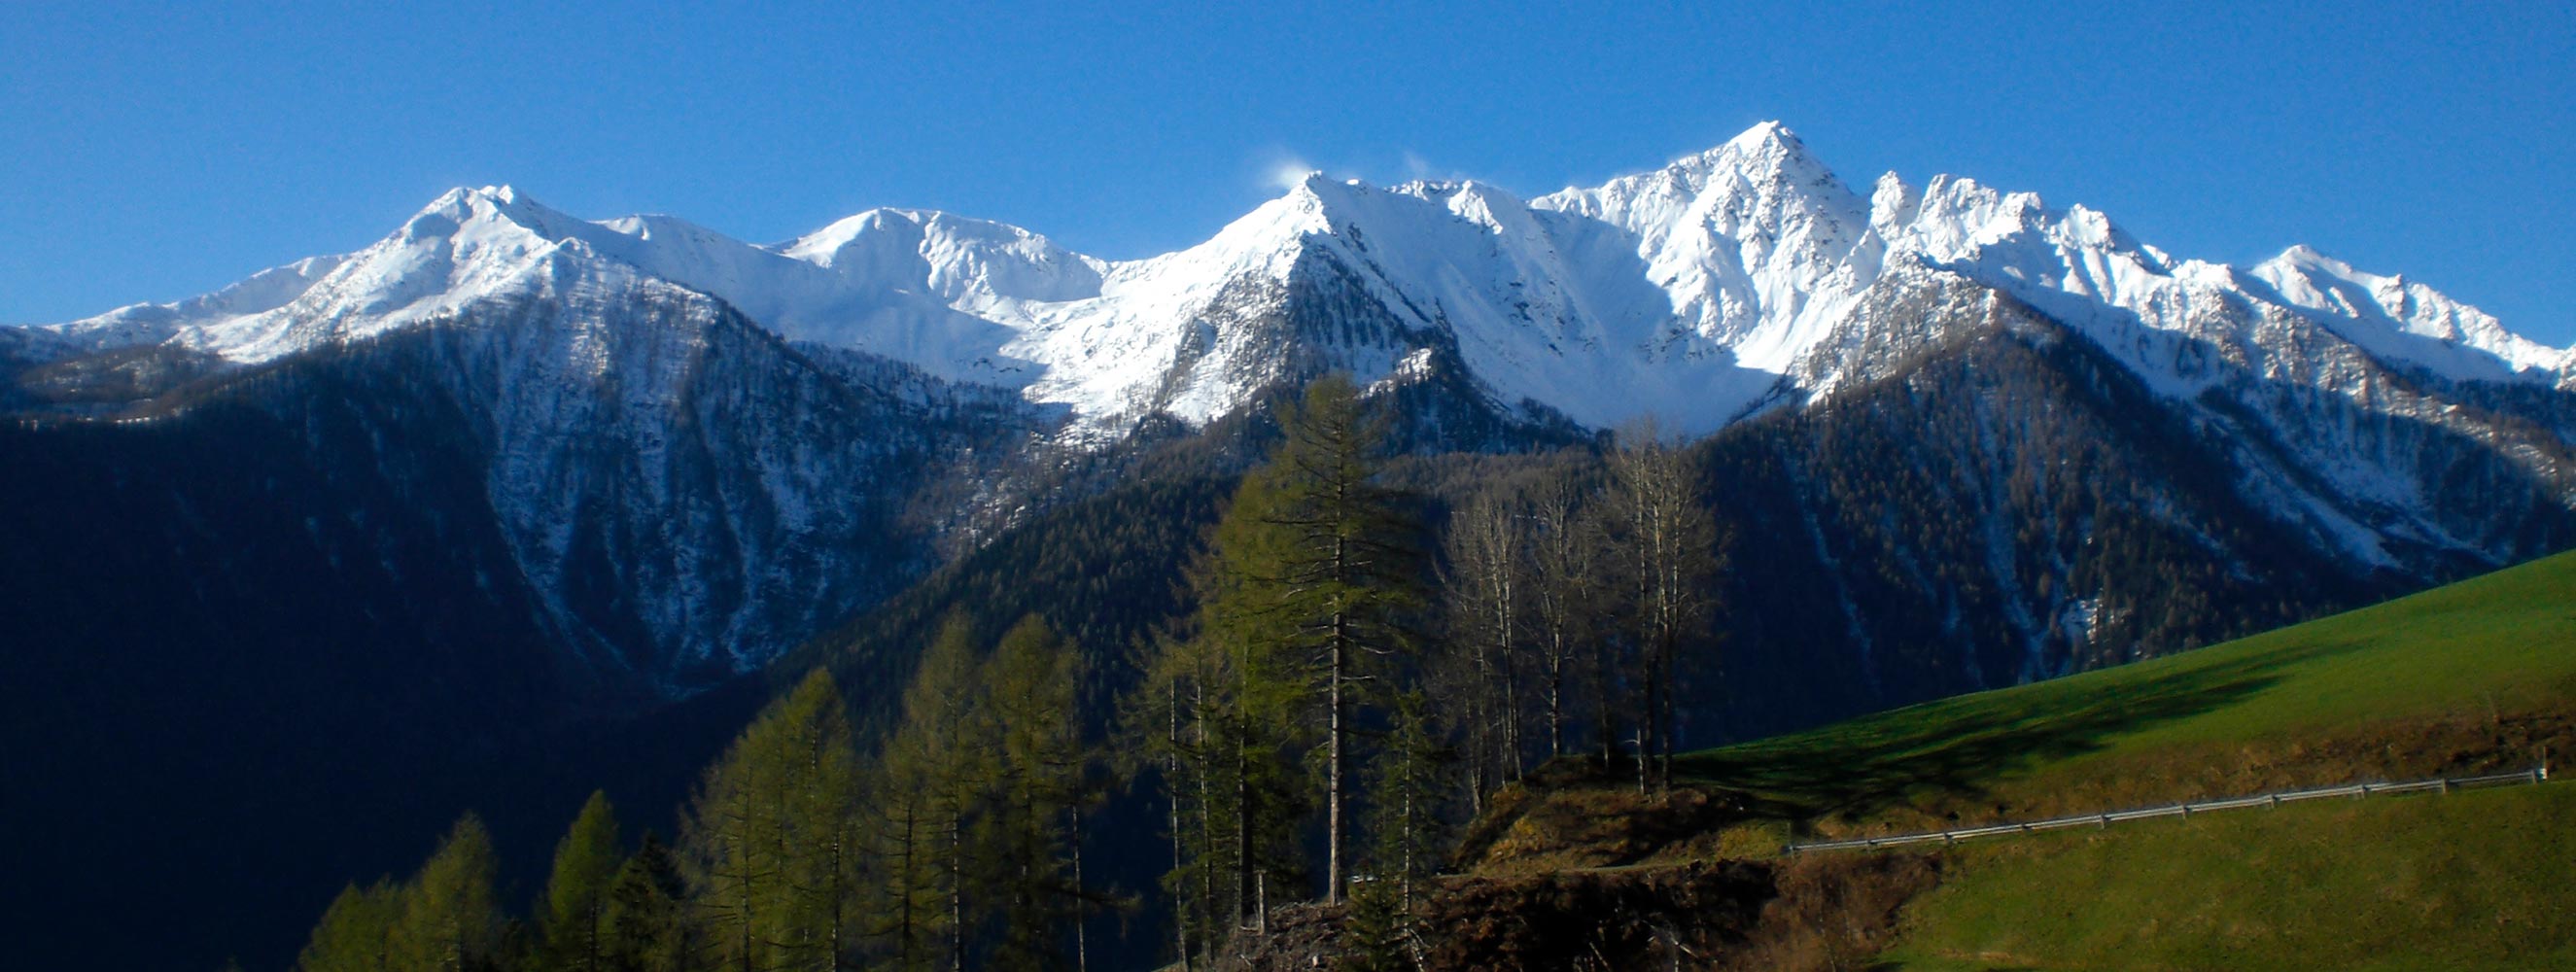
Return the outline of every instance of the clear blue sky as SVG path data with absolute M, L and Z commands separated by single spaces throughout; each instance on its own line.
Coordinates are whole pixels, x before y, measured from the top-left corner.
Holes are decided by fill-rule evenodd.
M 299 256 L 363 247 L 451 185 L 507 182 L 578 216 L 670 212 L 755 242 L 783 239 L 871 205 L 927 206 L 1019 223 L 1104 257 L 1140 256 L 1193 243 L 1272 193 L 1265 175 L 1291 159 L 1378 181 L 1464 173 L 1528 194 L 1640 170 L 1778 117 L 1855 186 L 1890 168 L 1914 182 L 1945 170 L 2103 210 L 2141 237 L 2181 255 L 2250 262 L 2302 241 L 2371 269 L 2407 272 L 2556 345 L 2576 335 L 2576 5 L 2552 0 L 2443 12 L 2331 4 L 2080 12 L 2058 2 L 1994 8 L 1824 4 L 1265 4 L 1256 12 L 1212 12 L 1203 4 L 816 4 L 719 14 L 708 4 L 78 4 L 0 3 L 0 321 L 44 322 L 194 294 Z

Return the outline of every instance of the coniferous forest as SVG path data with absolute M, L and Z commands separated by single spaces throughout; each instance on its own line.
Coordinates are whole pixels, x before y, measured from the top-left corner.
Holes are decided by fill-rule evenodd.
M 1344 909 L 1361 960 L 1400 968 L 1423 881 L 1440 869 L 1449 833 L 1495 791 L 1546 758 L 1576 757 L 1629 774 L 1641 790 L 1665 785 L 1679 678 L 1706 676 L 1722 612 L 1711 596 L 1725 545 L 1702 502 L 1699 465 L 1646 428 L 1630 430 L 1602 463 L 1532 463 L 1468 491 L 1454 510 L 1388 473 L 1388 423 L 1345 378 L 1327 377 L 1282 409 L 1278 444 L 1243 477 L 1191 555 L 1176 612 L 1127 645 L 1080 645 L 1034 613 L 1002 623 L 953 610 L 938 623 L 892 704 L 859 706 L 821 665 L 765 706 L 701 775 L 668 836 L 623 825 L 605 793 L 593 795 L 562 835 L 540 888 L 510 894 L 483 820 L 467 813 L 411 875 L 354 880 L 317 920 L 296 965 L 306 970 L 1078 969 L 1151 963 L 1207 964 L 1282 907 L 1308 901 Z M 1148 822 L 1157 839 L 1103 838 L 1104 821 Z M 1115 927 L 1158 955 L 1091 940 Z

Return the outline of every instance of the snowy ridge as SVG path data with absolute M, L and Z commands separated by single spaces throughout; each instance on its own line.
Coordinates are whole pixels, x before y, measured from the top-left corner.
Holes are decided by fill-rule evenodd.
M 2419 283 L 2366 273 L 2300 244 L 2250 270 L 2251 277 L 2269 286 L 2282 302 L 2324 316 L 2337 333 L 2385 358 L 2425 361 L 2437 371 L 2501 380 L 2512 374 L 2535 372 L 2567 374 L 2576 351 L 2549 347 L 2507 331 L 2494 317 Z
M 2338 571 L 2431 578 L 2558 544 L 2545 521 L 2576 505 L 2576 354 L 2538 344 L 2416 281 L 2362 271 L 2300 246 L 2250 269 L 2173 257 L 2097 213 L 1943 174 L 1916 186 L 1890 173 L 1855 191 L 1775 122 L 1656 170 L 1527 199 L 1478 180 L 1376 186 L 1312 174 L 1191 248 L 1131 262 L 1085 257 L 1019 227 L 924 210 L 871 209 L 780 244 L 754 245 L 666 215 L 584 221 L 502 186 L 450 191 L 365 250 L 276 267 L 205 297 L 0 333 L 0 358 L 79 390 L 153 372 L 186 376 L 335 348 L 455 404 L 487 466 L 484 498 L 554 637 L 592 666 L 673 693 L 762 663 L 970 537 L 1016 471 L 1117 442 L 1157 415 L 1199 426 L 1240 410 L 1263 390 L 1337 368 L 1378 386 L 1434 430 L 1425 448 L 1521 448 L 1653 416 L 1668 431 L 1702 435 L 1760 412 L 1911 399 L 1945 360 L 2033 370 L 2006 400 L 1943 403 L 1962 428 L 1908 428 L 1928 469 L 1961 454 L 1991 459 L 1951 499 L 1987 498 L 1972 553 L 1992 574 L 2027 677 L 2049 666 L 2042 643 L 2137 629 L 2121 602 L 2068 586 L 2091 521 L 2067 520 L 2055 559 L 2034 560 L 2000 501 L 2014 490 L 2006 458 L 2040 481 L 2065 465 L 2010 445 L 2132 434 L 2106 425 L 2034 437 L 2054 413 L 2104 407 L 2157 429 L 2147 447 L 2210 460 L 2229 502 Z M 2121 494 L 2195 554 L 2245 568 L 2225 515 L 2179 504 L 2171 482 Z M 1838 591 L 1865 679 L 1881 678 L 1857 599 Z M 1824 569 L 1870 553 L 1832 550 L 1810 522 Z M 1946 388 L 1952 397 L 1986 394 L 1955 373 Z M 189 354 L 84 355 L 150 346 Z
M 2085 332 L 2170 394 L 2188 397 L 2216 381 L 2210 355 L 2247 367 L 2323 336 L 2385 365 L 2455 381 L 2569 383 L 2576 356 L 2514 335 L 2492 317 L 2408 279 L 2369 274 L 2300 246 L 2249 270 L 2173 257 L 2126 234 L 2101 213 L 1941 175 L 1918 187 L 1883 175 L 1865 197 L 1845 185 L 1783 125 L 1768 123 L 1660 169 L 1525 201 L 1484 182 L 1412 183 L 1385 188 L 1312 176 L 1191 249 L 1120 263 L 1075 254 L 1019 227 L 919 210 L 871 209 L 784 244 L 754 246 L 668 216 L 635 216 L 592 223 L 554 211 L 505 186 L 454 190 L 363 252 L 301 261 L 178 305 L 140 305 L 30 333 L 59 343 L 56 355 L 162 342 L 249 363 L 445 318 L 483 302 L 543 292 L 571 266 L 606 263 L 721 298 L 789 340 L 880 354 L 942 379 L 1017 390 L 1032 403 L 1062 406 L 1098 435 L 1151 411 L 1201 423 L 1231 410 L 1280 372 L 1278 336 L 1259 332 L 1295 284 L 1329 266 L 1400 321 L 1400 335 L 1444 335 L 1492 403 L 1508 409 L 1529 401 L 1600 428 L 1650 413 L 1683 431 L 1709 432 L 1757 405 L 1824 395 L 1850 377 L 1827 357 L 1870 288 L 1926 267 L 1999 289 Z M 1419 355 L 1420 340 L 1358 337 L 1328 360 L 1376 381 Z

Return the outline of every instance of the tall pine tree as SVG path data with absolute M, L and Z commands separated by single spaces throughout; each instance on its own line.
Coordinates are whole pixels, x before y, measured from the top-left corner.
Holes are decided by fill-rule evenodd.
M 387 972 L 392 968 L 391 935 L 402 908 L 402 889 L 388 878 L 362 888 L 354 883 L 346 887 L 326 909 L 297 960 L 296 968 L 302 972 Z
M 856 755 L 842 698 L 828 673 L 818 669 L 786 697 L 767 707 L 705 775 L 684 819 L 684 846 L 697 904 L 709 916 L 707 945 L 719 968 L 753 972 L 777 969 L 835 970 L 856 944 L 848 923 L 858 857 L 851 846 L 853 817 L 858 798 Z
M 400 894 L 400 907 L 389 937 L 391 972 L 459 972 L 484 968 L 493 962 L 499 947 L 500 922 L 495 892 L 496 859 L 489 834 L 477 815 L 466 813 Z
M 675 858 L 656 836 L 648 832 L 636 854 L 622 864 L 606 895 L 602 918 L 607 929 L 604 967 L 612 972 L 681 972 L 694 967 L 689 962 L 696 946 L 687 912 L 686 889 Z
M 871 802 L 866 839 L 882 878 L 871 888 L 873 924 L 869 931 L 900 970 L 960 969 L 964 966 L 968 926 L 970 828 L 980 798 L 979 776 L 988 753 L 978 712 L 981 700 L 976 684 L 978 661 L 971 626 L 962 618 L 950 618 L 924 654 L 904 695 L 899 724 L 885 743 L 874 768 L 880 799 Z
M 1001 932 L 990 961 L 993 967 L 1036 970 L 1070 967 L 1063 941 L 1082 915 L 1085 892 L 1075 880 L 1079 839 L 1073 825 L 1088 783 L 1091 754 L 1085 743 L 1077 692 L 1083 678 L 1078 654 L 1034 615 L 1006 632 L 983 668 L 984 714 L 994 746 L 988 805 L 981 822 L 990 910 L 996 912 Z
M 1405 653 L 1415 641 L 1410 624 L 1426 597 L 1417 525 L 1394 493 L 1376 481 L 1384 440 L 1383 425 L 1366 415 L 1356 386 L 1340 374 L 1316 380 L 1283 419 L 1284 441 L 1270 460 L 1248 476 L 1216 532 L 1217 603 L 1202 633 L 1241 642 L 1247 679 L 1269 680 L 1280 670 L 1312 691 L 1314 718 L 1306 733 L 1316 746 L 1325 822 L 1325 900 L 1338 903 L 1347 883 L 1362 688 L 1390 657 Z
M 594 792 L 579 812 L 569 831 L 556 846 L 540 926 L 549 967 L 564 972 L 600 972 L 604 967 L 609 930 L 605 918 L 608 891 L 623 863 L 615 814 L 604 792 Z

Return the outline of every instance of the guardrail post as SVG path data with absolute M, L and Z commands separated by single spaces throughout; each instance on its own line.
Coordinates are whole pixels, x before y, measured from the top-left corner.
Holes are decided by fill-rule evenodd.
M 2445 777 L 2440 779 L 2440 792 L 2446 795 L 2450 793 L 2452 789 L 2452 782 L 2450 778 Z
M 2268 808 L 2275 809 L 2280 805 L 2280 797 L 2278 793 L 2268 795 Z
M 2098 816 L 2101 829 L 2106 829 L 2110 821 L 2110 816 L 2107 812 Z
M 2181 809 L 2181 814 L 2187 821 L 2190 817 L 2192 812 L 2192 806 L 2187 802 L 2180 805 Z

